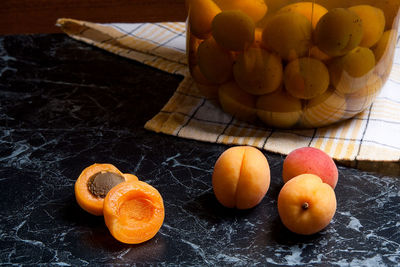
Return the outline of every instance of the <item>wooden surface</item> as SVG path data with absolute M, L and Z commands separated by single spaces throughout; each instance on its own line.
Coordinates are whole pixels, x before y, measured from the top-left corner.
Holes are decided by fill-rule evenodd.
M 2 0 L 0 3 L 0 34 L 44 33 L 52 33 L 61 31 L 55 25 L 57 18 L 71 18 L 95 22 L 149 22 L 172 21 L 184 21 L 186 16 L 184 0 Z

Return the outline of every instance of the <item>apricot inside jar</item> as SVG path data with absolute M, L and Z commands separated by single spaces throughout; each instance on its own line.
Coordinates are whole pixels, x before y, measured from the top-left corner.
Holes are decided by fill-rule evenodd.
M 109 191 L 118 184 L 128 181 L 137 181 L 138 179 L 135 175 L 122 173 L 114 166 L 110 164 L 93 164 L 82 171 L 75 184 L 75 194 L 78 204 L 86 211 L 94 215 L 103 215 L 103 209 L 104 199 Z
M 185 0 L 188 8 L 187 29 L 187 49 L 188 67 L 197 88 L 204 96 L 209 97 L 209 91 L 217 92 L 229 85 L 233 92 L 212 95 L 223 110 L 238 119 L 252 123 L 258 121 L 275 128 L 312 128 L 326 126 L 355 116 L 370 106 L 388 78 L 393 63 L 399 19 L 400 0 L 377 1 L 365 0 L 356 1 L 334 0 L 325 1 L 273 0 Z M 242 103 L 230 100 L 245 91 L 257 103 L 275 103 L 271 106 L 254 107 L 250 113 L 248 108 L 244 109 Z M 310 115 L 310 105 L 320 101 L 328 90 L 336 97 L 329 98 L 328 103 L 320 102 L 317 111 L 313 110 Z M 279 91 L 291 96 L 289 102 L 287 97 L 275 99 Z M 382 82 L 372 87 L 371 82 L 372 77 L 378 77 Z M 280 107 L 286 107 L 290 112 L 282 111 Z M 280 67 L 286 75 L 280 75 Z M 367 96 L 364 91 L 372 92 Z M 265 58 L 265 54 L 273 56 Z M 297 60 L 303 64 L 295 64 Z

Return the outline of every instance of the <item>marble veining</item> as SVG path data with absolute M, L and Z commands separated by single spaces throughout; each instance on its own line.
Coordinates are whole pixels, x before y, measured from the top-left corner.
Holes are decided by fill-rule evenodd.
M 288 231 L 280 222 L 277 210 L 277 197 L 282 186 L 281 175 L 283 156 L 265 152 L 271 166 L 271 186 L 264 200 L 256 208 L 246 211 L 231 210 L 222 207 L 214 197 L 211 184 L 213 165 L 226 146 L 193 141 L 149 132 L 143 129 L 144 123 L 158 112 L 167 101 L 182 78 L 127 60 L 57 34 L 51 35 L 0 36 L 0 185 L 2 198 L 0 202 L 0 266 L 31 266 L 44 265 L 67 266 L 130 265 L 195 266 L 243 266 L 247 265 L 296 266 L 398 266 L 400 262 L 400 178 L 339 166 L 339 182 L 335 190 L 338 203 L 337 211 L 330 225 L 320 233 L 310 236 L 299 236 Z M 73 190 L 74 182 L 83 168 L 95 162 L 110 162 L 124 172 L 130 172 L 156 187 L 163 196 L 166 214 L 164 223 L 158 234 L 148 242 L 138 245 L 121 244 L 109 234 L 102 217 L 93 216 L 83 211 L 76 203 Z

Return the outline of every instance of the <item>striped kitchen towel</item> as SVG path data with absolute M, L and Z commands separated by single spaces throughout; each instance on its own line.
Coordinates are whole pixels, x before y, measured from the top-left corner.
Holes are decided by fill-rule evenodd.
M 382 163 L 400 173 L 400 47 L 396 47 L 394 63 L 389 79 L 371 107 L 354 118 L 327 127 L 299 130 L 285 130 L 268 128 L 262 125 L 249 124 L 238 120 L 222 111 L 212 98 L 206 98 L 198 90 L 189 74 L 186 58 L 185 23 L 146 23 L 124 24 L 99 24 L 69 19 L 59 19 L 57 23 L 63 31 L 74 38 L 106 50 L 121 56 L 135 60 L 173 74 L 178 74 L 185 77 L 171 98 L 157 115 L 145 124 L 146 129 L 175 136 L 203 141 L 233 145 L 251 145 L 265 150 L 282 154 L 286 154 L 299 147 L 310 146 L 318 148 L 326 152 L 336 160 L 356 167 L 365 166 L 376 168 Z

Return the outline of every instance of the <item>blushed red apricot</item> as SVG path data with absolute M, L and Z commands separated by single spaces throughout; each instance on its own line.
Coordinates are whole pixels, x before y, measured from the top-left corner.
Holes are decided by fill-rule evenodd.
M 263 153 L 254 147 L 246 146 L 238 146 L 230 148 L 223 152 L 216 162 L 212 177 L 212 182 L 214 193 L 218 201 L 224 206 L 229 208 L 248 209 L 253 207 L 260 203 L 269 188 L 270 182 L 270 171 L 268 162 Z
M 319 149 L 311 147 L 303 147 L 294 150 L 288 154 L 284 161 L 283 166 L 282 176 L 285 183 L 294 177 L 303 174 L 313 174 L 319 176 L 323 182 L 328 184 L 334 189 L 336 186 L 338 179 L 338 171 L 336 165 L 330 156 L 323 151 Z

